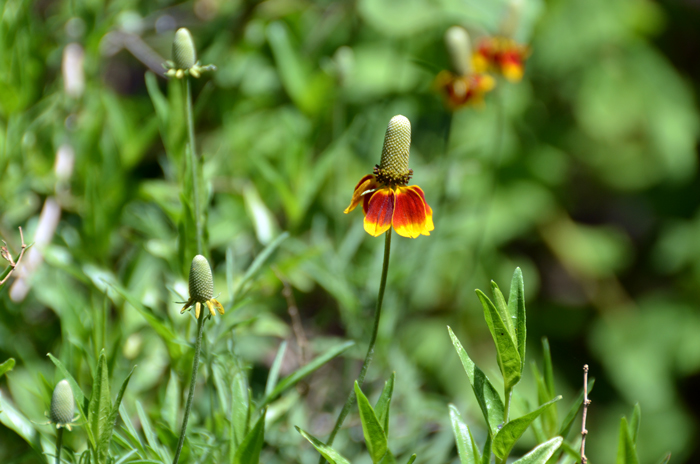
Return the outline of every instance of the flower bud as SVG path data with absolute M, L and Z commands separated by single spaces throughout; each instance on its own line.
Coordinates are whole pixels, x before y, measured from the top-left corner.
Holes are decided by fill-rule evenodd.
M 386 174 L 395 178 L 399 178 L 409 174 L 408 162 L 409 164 L 409 153 L 411 138 L 411 127 L 410 122 L 405 116 L 397 115 L 392 118 L 389 123 L 387 128 L 379 167 Z
M 53 393 L 50 408 L 50 420 L 58 426 L 69 424 L 73 421 L 75 404 L 72 390 L 68 381 L 64 379 L 57 384 Z
M 500 32 L 503 37 L 514 38 L 518 28 L 522 14 L 523 4 L 523 0 L 511 0 L 508 4 L 500 26 Z
M 191 33 L 187 28 L 179 28 L 176 33 L 173 42 L 173 59 L 176 69 L 188 69 L 194 66 L 197 60 L 195 47 Z
M 444 38 L 446 47 L 450 57 L 450 61 L 454 72 L 461 76 L 465 76 L 471 72 L 471 63 L 472 55 L 470 39 L 466 30 L 459 26 L 452 26 L 446 32 Z
M 199 303 L 204 303 L 213 298 L 213 278 L 210 266 L 206 258 L 201 255 L 196 255 L 192 261 L 189 276 L 189 292 L 191 301 Z

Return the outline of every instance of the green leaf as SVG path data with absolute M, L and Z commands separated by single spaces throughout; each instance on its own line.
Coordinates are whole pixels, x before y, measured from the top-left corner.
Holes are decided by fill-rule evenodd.
M 296 430 L 313 445 L 315 449 L 331 464 L 350 464 L 350 461 L 345 458 L 339 453 L 335 450 L 322 442 L 310 434 L 299 428 L 295 426 Z
M 664 456 L 659 462 L 659 464 L 668 464 L 670 461 L 671 457 L 671 453 L 670 452 Z
M 369 401 L 360 388 L 356 380 L 354 388 L 356 396 L 366 445 L 372 461 L 376 464 L 382 461 L 388 450 L 387 438 L 376 414 Z
M 269 395 L 273 390 L 277 382 L 279 375 L 279 373 L 286 350 L 287 342 L 283 341 L 280 345 L 276 356 L 274 360 L 268 375 L 265 391 L 265 395 Z
M 55 357 L 50 353 L 46 354 L 59 370 L 64 378 L 69 382 L 74 395 L 76 399 L 76 403 L 82 417 L 87 418 L 86 412 L 88 405 L 88 401 L 79 385 L 60 360 Z M 92 437 L 92 433 L 87 427 L 88 436 Z M 94 447 L 94 440 L 91 439 L 91 441 Z
M 91 430 L 95 441 L 99 440 L 106 428 L 111 409 L 111 404 L 109 380 L 108 370 L 104 348 L 100 354 L 98 361 L 97 367 L 94 374 L 92 391 L 90 401 L 88 407 L 88 426 Z M 102 462 L 98 454 L 98 460 Z
M 539 404 L 543 404 L 555 397 L 554 379 L 550 348 L 547 337 L 542 338 L 544 372 L 543 370 L 542 387 L 538 383 L 539 400 Z M 543 420 L 548 437 L 554 436 L 557 427 L 558 417 L 557 406 L 555 405 L 543 413 Z M 545 391 L 541 391 L 543 387 Z
M 562 437 L 556 436 L 558 437 L 553 438 L 548 441 L 541 444 L 536 447 L 524 456 L 513 463 L 514 464 L 545 464 L 561 445 L 563 441 Z
M 265 396 L 260 406 L 263 407 L 267 405 L 283 392 L 294 385 L 303 378 L 316 370 L 329 361 L 345 351 L 355 344 L 352 340 L 341 344 L 330 349 L 293 373 L 281 380 L 269 395 Z
M 244 371 L 239 370 L 234 374 L 231 388 L 232 402 L 232 409 L 231 446 L 233 451 L 240 445 L 248 432 L 249 410 L 249 399 L 247 381 Z M 233 453 L 231 456 L 231 462 L 233 462 Z
M 395 378 L 395 372 L 393 372 L 390 378 L 385 384 L 381 394 L 376 403 L 374 409 L 377 416 L 382 426 L 386 436 L 388 437 L 389 433 L 389 420 L 390 404 L 393 393 Z
M 0 390 L 0 410 L 3 410 L 0 414 L 0 422 L 10 429 L 14 431 L 36 450 L 41 453 L 40 438 L 31 422 L 18 410 L 14 406 L 10 401 L 3 398 L 3 392 Z
M 617 464 L 639 464 L 639 460 L 637 454 L 635 445 L 630 432 L 626 418 L 622 417 L 621 419 L 619 435 L 617 459 Z
M 515 269 L 512 279 L 509 296 L 508 305 L 510 315 L 515 318 L 515 331 L 519 355 L 523 363 L 525 362 L 526 344 L 526 315 L 523 277 L 521 269 L 519 267 Z
M 501 318 L 500 313 L 488 297 L 479 290 L 475 290 L 481 302 L 484 309 L 484 314 L 486 321 L 495 343 L 497 352 L 497 358 L 498 364 L 504 379 L 505 390 L 509 391 L 517 384 L 521 377 L 521 371 L 522 363 L 515 342 L 508 330 L 506 323 Z
M 411 464 L 416 460 L 417 456 L 418 455 L 414 454 L 409 458 L 409 462 L 408 460 L 407 464 Z
M 564 419 L 560 428 L 559 433 L 562 437 L 567 437 L 570 431 L 576 417 L 581 409 L 583 405 L 584 397 L 583 387 L 579 395 Z M 591 378 L 588 382 L 588 391 L 589 395 L 592 390 L 595 383 L 595 379 Z
M 5 374 L 5 373 L 10 371 L 14 368 L 15 364 L 15 360 L 12 358 L 7 359 L 4 363 L 0 364 L 0 377 Z
M 491 283 L 492 291 L 494 299 L 494 305 L 496 308 L 509 333 L 514 340 L 516 339 L 516 336 L 513 324 L 513 320 L 515 316 L 512 316 L 502 293 L 496 282 L 492 280 Z
M 630 420 L 629 427 L 630 434 L 633 442 L 636 446 L 639 429 L 641 418 L 641 408 L 639 403 L 636 403 L 634 407 L 632 415 Z
M 544 367 L 544 379 L 546 387 L 550 397 L 554 397 L 555 393 L 554 381 L 553 368 L 551 357 L 551 352 L 549 344 L 547 337 L 543 337 L 542 340 L 543 353 Z
M 491 464 L 492 444 L 492 438 L 491 434 L 488 434 L 482 450 L 482 455 L 481 453 L 482 459 L 481 464 Z
M 461 464 L 481 464 L 481 457 L 473 437 L 469 428 L 463 421 L 455 405 L 451 404 L 449 405 L 450 417 Z
M 505 424 L 494 438 L 493 447 L 493 451 L 496 456 L 502 459 L 506 458 L 514 445 L 533 421 L 543 412 L 549 407 L 562 398 L 558 395 L 556 398 L 542 405 L 535 410 L 518 418 L 512 420 Z
M 456 351 L 468 376 L 471 385 L 490 431 L 490 436 L 495 436 L 498 432 L 498 426 L 503 422 L 504 412 L 504 406 L 501 397 L 480 368 L 474 364 L 449 326 L 448 331 Z
M 242 279 L 235 288 L 231 298 L 230 309 L 238 298 L 245 294 L 245 287 L 256 274 L 262 266 L 269 258 L 272 254 L 281 244 L 285 239 L 289 237 L 289 233 L 285 231 L 263 249 L 256 257 L 246 271 Z
M 254 426 L 246 436 L 239 447 L 237 448 L 234 460 L 234 464 L 259 464 L 260 453 L 264 442 L 265 420 L 266 411 L 264 408 L 261 414 Z
M 132 443 L 132 447 L 134 446 L 139 449 L 141 455 L 144 456 L 146 455 L 145 447 L 128 414 L 124 405 L 125 404 L 121 404 L 119 408 L 120 415 L 122 419 L 124 425 L 122 428 L 128 435 Z
M 119 410 L 124 394 L 135 368 L 134 366 L 124 381 L 120 389 L 113 405 L 112 405 L 110 413 L 104 426 L 104 429 L 99 437 L 99 440 L 97 448 L 98 454 L 98 459 L 102 462 L 106 462 L 109 450 L 109 445 L 111 441 L 112 435 L 119 412 Z
M 174 371 L 171 370 L 163 403 L 161 409 L 161 416 L 170 429 L 172 431 L 177 432 L 177 420 L 179 408 L 180 396 L 180 389 L 177 377 Z
M 173 461 L 168 450 L 161 446 L 158 440 L 157 435 L 151 424 L 149 419 L 144 410 L 140 402 L 136 401 L 137 414 L 141 423 L 141 426 L 147 442 L 149 446 L 158 456 L 163 462 L 167 463 Z

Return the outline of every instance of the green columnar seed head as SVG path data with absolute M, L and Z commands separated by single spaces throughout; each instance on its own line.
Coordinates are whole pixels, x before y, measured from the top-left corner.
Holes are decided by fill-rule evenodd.
M 454 72 L 463 76 L 471 73 L 471 45 L 468 33 L 465 29 L 459 26 L 452 26 L 446 32 L 444 38 L 447 49 L 450 57 L 450 61 Z
M 213 298 L 213 278 L 210 266 L 206 258 L 200 254 L 194 257 L 191 265 L 189 277 L 189 292 L 191 300 L 196 302 L 203 303 Z
M 504 37 L 514 38 L 518 28 L 522 13 L 523 4 L 523 0 L 511 0 L 508 4 L 500 26 L 500 32 Z
M 50 418 L 52 422 L 58 425 L 70 424 L 73 421 L 75 404 L 72 390 L 68 381 L 64 379 L 57 384 L 53 393 L 50 408 Z
M 386 131 L 380 164 L 380 169 L 388 174 L 397 178 L 409 174 L 409 170 L 408 166 L 409 160 L 409 153 L 411 137 L 411 127 L 410 122 L 405 116 L 397 115 L 392 118 L 389 123 Z
M 185 28 L 181 28 L 176 31 L 173 43 L 173 59 L 176 69 L 188 69 L 194 66 L 197 60 L 195 47 L 192 36 L 189 30 Z

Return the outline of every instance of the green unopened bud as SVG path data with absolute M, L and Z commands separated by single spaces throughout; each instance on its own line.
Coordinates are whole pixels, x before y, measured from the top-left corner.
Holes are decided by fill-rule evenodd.
M 389 123 L 386 131 L 379 169 L 384 173 L 392 178 L 397 180 L 410 174 L 408 166 L 409 160 L 409 153 L 411 137 L 411 127 L 410 122 L 405 116 L 397 115 L 392 118 Z
M 523 4 L 523 0 L 511 0 L 508 4 L 507 9 L 503 17 L 500 27 L 500 34 L 509 38 L 514 38 L 518 28 L 522 14 Z
M 195 45 L 190 31 L 186 28 L 179 28 L 176 33 L 173 42 L 173 59 L 176 69 L 188 69 L 193 67 L 196 63 L 197 59 Z
M 191 301 L 200 303 L 204 303 L 213 298 L 213 278 L 210 266 L 206 258 L 201 255 L 196 255 L 192 261 L 189 277 L 189 292 Z
M 75 404 L 72 390 L 68 381 L 64 379 L 57 384 L 54 390 L 52 397 L 50 409 L 50 420 L 58 426 L 69 424 L 73 421 Z
M 452 26 L 446 32 L 444 38 L 447 49 L 450 57 L 450 61 L 454 72 L 459 75 L 465 76 L 471 72 L 471 63 L 472 55 L 470 39 L 466 30 L 459 26 Z

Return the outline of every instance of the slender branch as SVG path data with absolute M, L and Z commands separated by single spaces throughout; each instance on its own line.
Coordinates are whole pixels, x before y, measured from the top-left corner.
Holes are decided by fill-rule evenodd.
M 62 444 L 63 428 L 58 428 L 57 432 L 56 443 L 56 455 L 55 464 L 60 464 L 60 459 L 62 448 Z
M 177 464 L 183 446 L 186 433 L 187 425 L 191 409 L 195 391 L 198 368 L 201 351 L 201 344 L 203 333 L 203 327 L 205 318 L 204 309 L 203 309 L 198 320 L 197 333 L 194 356 L 193 367 L 190 384 L 181 431 L 174 459 L 172 464 Z
M 288 311 L 292 324 L 293 331 L 295 336 L 296 342 L 300 352 L 301 364 L 304 365 L 308 362 L 307 355 L 308 341 L 305 334 L 292 288 L 290 284 L 278 270 L 274 265 L 272 269 L 283 285 L 282 295 L 284 296 L 287 303 Z
M 388 271 L 392 230 L 390 228 L 385 234 L 385 244 L 384 257 L 380 285 L 374 319 L 373 329 L 370 340 L 368 350 L 362 365 L 360 373 L 357 380 L 359 386 L 363 385 L 364 379 L 369 366 L 373 358 L 375 345 L 377 337 L 382 306 Z M 354 389 L 352 389 L 329 437 L 327 444 L 328 446 L 332 445 L 333 441 L 354 403 L 356 398 L 355 397 Z M 318 464 L 324 464 L 325 458 L 321 457 Z
M 580 453 L 581 455 L 581 464 L 587 464 L 587 458 L 585 455 L 585 449 L 586 439 L 588 432 L 586 428 L 586 423 L 588 408 L 591 402 L 588 398 L 588 389 L 587 385 L 588 381 L 588 374 L 589 368 L 587 364 L 583 366 L 584 376 L 584 399 L 583 404 L 582 425 L 581 436 L 582 434 L 581 449 Z
M 21 227 L 19 227 L 19 231 L 21 239 L 21 250 L 18 258 L 16 262 L 13 259 L 6 246 L 2 246 L 2 257 L 8 261 L 9 261 L 10 265 L 3 273 L 1 277 L 0 285 L 3 285 L 9 278 L 15 270 L 20 263 L 25 252 L 28 247 L 24 241 L 23 232 Z M 7 244 L 3 240 L 3 243 Z
M 188 76 L 184 78 L 185 83 L 186 95 L 185 101 L 186 113 L 188 128 L 188 136 L 190 148 L 190 161 L 191 167 L 194 202 L 194 211 L 196 228 L 197 248 L 197 253 L 201 255 L 203 253 L 202 234 L 202 221 L 200 209 L 200 198 L 198 174 L 198 165 L 195 146 L 194 124 L 194 120 L 191 93 L 191 78 Z

